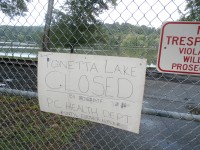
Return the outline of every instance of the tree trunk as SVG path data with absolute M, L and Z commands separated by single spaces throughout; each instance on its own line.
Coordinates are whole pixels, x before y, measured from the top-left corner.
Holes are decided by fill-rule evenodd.
M 74 46 L 70 44 L 70 53 L 74 53 Z
M 48 3 L 48 8 L 46 16 L 45 20 L 46 18 L 44 30 L 43 41 L 42 45 L 43 51 L 50 51 L 50 39 L 49 41 L 50 33 L 50 27 L 51 23 L 52 15 L 54 0 L 49 0 Z

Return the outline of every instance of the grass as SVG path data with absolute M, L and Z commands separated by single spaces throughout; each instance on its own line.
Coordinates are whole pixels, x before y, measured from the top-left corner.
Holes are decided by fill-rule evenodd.
M 72 139 L 79 133 L 80 129 L 89 123 L 89 122 L 78 119 L 63 116 L 42 112 L 39 110 L 38 101 L 37 99 L 26 99 L 21 97 L 11 96 L 13 97 L 4 96 L 0 96 L 0 149 L 8 150 L 11 149 L 61 149 L 68 144 L 69 144 Z

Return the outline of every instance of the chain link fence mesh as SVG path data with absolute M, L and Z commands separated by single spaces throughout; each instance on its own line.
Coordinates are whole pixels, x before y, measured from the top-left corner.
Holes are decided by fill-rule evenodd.
M 182 149 L 186 150 L 190 149 L 199 150 L 200 146 L 199 138 L 200 134 L 200 105 L 200 76 L 160 73 L 155 69 L 159 43 L 161 24 L 167 21 L 187 20 L 190 16 L 190 7 L 195 6 L 192 12 L 195 12 L 195 7 L 199 9 L 200 5 L 198 0 L 191 1 L 177 0 L 111 0 L 103 1 L 72 0 L 54 1 L 52 10 L 47 1 L 34 0 L 33 2 L 27 3 L 28 9 L 24 16 L 18 16 L 11 19 L 1 11 L 0 20 L 0 110 L 0 149 L 106 149 L 152 150 L 159 149 Z M 148 62 L 144 95 L 143 110 L 141 121 L 140 134 L 135 134 L 108 126 L 83 120 L 46 113 L 40 111 L 37 96 L 37 55 L 38 51 L 48 51 L 70 53 L 99 55 L 146 58 Z M 49 0 L 49 4 L 53 1 Z

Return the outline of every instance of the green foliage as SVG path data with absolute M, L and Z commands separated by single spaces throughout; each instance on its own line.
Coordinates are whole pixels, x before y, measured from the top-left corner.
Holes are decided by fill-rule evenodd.
M 158 44 L 152 41 L 159 37 L 159 30 L 157 30 L 154 28 L 148 27 L 143 25 L 141 26 L 137 26 L 127 23 L 118 24 L 120 23 L 115 23 L 113 24 L 105 24 L 104 27 L 105 33 L 106 31 L 109 36 L 108 41 L 109 39 L 110 43 L 114 43 L 114 44 L 118 43 L 118 44 L 125 40 L 126 42 L 130 41 L 128 42 L 132 44 L 129 46 L 145 46 L 147 43 L 148 41 L 148 45 L 152 45 L 156 46 Z M 147 39 L 146 40 L 146 41 L 143 40 Z M 145 41 L 145 45 L 144 43 Z M 124 47 L 124 44 L 123 45 Z
M 27 7 L 27 3 L 31 1 L 32 0 L 1 0 L 0 3 L 0 8 L 2 9 L 0 9 L 3 13 L 7 15 L 11 18 L 13 18 L 15 16 L 22 16 L 25 14 L 23 13 L 28 11 Z
M 180 20 L 185 21 L 200 21 L 200 0 L 186 0 L 187 4 L 185 10 L 187 11 L 185 15 L 182 16 Z
M 42 26 L 0 26 L 0 41 L 4 41 L 9 42 L 7 41 L 22 42 L 33 42 L 38 44 L 41 45 L 41 40 L 42 36 L 43 28 Z
M 54 24 L 52 28 L 51 39 L 54 45 L 54 49 L 50 49 L 53 51 L 67 52 L 62 48 L 65 47 L 69 48 L 71 43 L 74 48 L 75 46 L 79 49 L 83 48 L 83 51 L 79 51 L 76 53 L 86 53 L 87 49 L 89 54 L 112 55 L 134 57 L 139 57 L 148 58 L 148 63 L 154 63 L 155 65 L 156 59 L 157 50 L 159 42 L 160 29 L 157 29 L 145 26 L 137 26 L 126 23 L 118 24 L 120 23 L 108 24 L 104 24 L 100 23 L 99 26 L 94 24 L 89 24 L 87 27 L 82 24 L 78 29 L 76 26 L 69 27 L 65 24 L 75 23 L 70 18 L 66 19 L 66 15 L 61 12 L 57 12 L 60 13 L 58 18 L 54 16 L 56 20 L 64 20 L 58 24 Z M 35 42 L 39 45 L 41 45 L 43 32 L 43 26 L 32 26 L 28 27 L 22 26 L 0 26 L 0 34 L 1 40 L 6 42 L 10 41 L 19 42 Z M 17 49 L 21 52 L 33 52 L 33 50 L 23 49 L 25 50 Z M 1 49 L 1 51 L 8 52 L 7 50 Z M 79 32 L 83 30 L 83 33 Z
M 106 31 L 109 36 L 108 40 L 111 46 L 114 47 L 119 47 L 118 48 L 114 48 L 118 50 L 118 55 L 132 57 L 147 58 L 149 64 L 153 63 L 154 64 L 156 63 L 157 55 L 157 51 L 159 43 L 160 31 L 160 29 L 157 29 L 145 26 L 137 26 L 126 23 L 118 24 L 120 23 L 115 23 L 113 24 L 105 24 L 104 29 L 105 27 L 105 33 Z
M 102 0 L 93 0 L 89 1 L 85 0 L 72 0 L 70 1 L 66 0 L 63 6 L 62 7 L 62 11 L 60 10 L 55 10 L 53 14 L 52 31 L 51 35 L 51 39 L 56 47 L 70 47 L 72 50 L 76 45 L 87 44 L 100 43 L 104 43 L 106 42 L 104 33 L 102 30 L 102 24 L 100 20 L 96 19 L 104 10 L 108 10 L 109 6 L 109 4 L 114 5 L 116 5 L 116 0 L 107 0 L 106 2 Z

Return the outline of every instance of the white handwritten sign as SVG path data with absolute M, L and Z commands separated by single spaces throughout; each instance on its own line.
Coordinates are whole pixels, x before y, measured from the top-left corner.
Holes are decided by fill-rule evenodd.
M 139 129 L 143 96 L 145 80 L 146 66 L 146 59 L 128 58 L 124 58 L 104 56 L 81 55 L 75 54 L 71 54 L 40 52 L 38 56 L 38 92 L 40 109 L 43 111 L 82 119 L 100 123 L 137 133 L 139 133 Z

